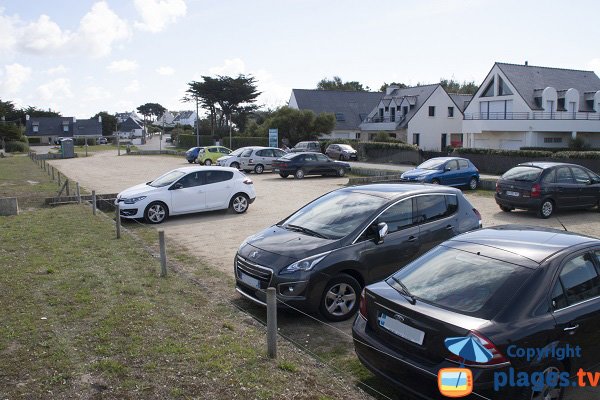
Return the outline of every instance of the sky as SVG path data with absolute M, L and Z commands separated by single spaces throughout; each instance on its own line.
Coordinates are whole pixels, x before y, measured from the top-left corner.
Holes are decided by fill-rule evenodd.
M 193 104 L 181 102 L 189 83 L 207 76 L 244 74 L 255 76 L 261 95 L 257 102 L 265 109 L 287 104 L 293 88 L 313 89 L 322 78 L 341 77 L 343 81 L 357 81 L 377 91 L 384 82 L 399 82 L 411 85 L 439 82 L 442 78 L 481 83 L 495 62 L 501 62 L 594 71 L 600 76 L 600 23 L 600 2 L 592 0 L 567 3 L 563 1 L 493 0 L 393 0 L 388 1 L 320 0 L 223 0 L 218 2 L 206 0 L 0 0 L 0 100 L 14 102 L 18 107 L 31 106 L 58 111 L 65 116 L 88 118 L 101 111 L 112 113 L 130 111 L 147 102 L 159 103 L 172 111 L 192 109 Z

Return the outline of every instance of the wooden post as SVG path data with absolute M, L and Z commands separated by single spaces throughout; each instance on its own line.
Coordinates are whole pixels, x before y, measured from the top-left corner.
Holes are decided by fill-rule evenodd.
M 95 190 L 92 190 L 92 205 L 93 215 L 96 215 L 96 206 L 97 208 L 96 199 L 96 194 Z
M 61 186 L 61 174 L 59 170 L 58 173 L 58 186 Z
M 55 178 L 55 170 L 53 166 L 51 167 L 52 171 L 52 179 L 54 182 Z
M 70 196 L 70 184 L 68 179 L 67 178 L 65 182 L 66 188 L 66 195 L 69 196 Z
M 77 181 L 76 184 L 76 193 L 78 204 L 81 204 L 81 199 L 79 183 Z
M 120 209 L 118 202 L 116 205 L 116 235 L 117 239 L 120 239 L 121 233 L 120 234 L 121 229 L 121 226 Z
M 160 230 L 158 231 L 159 237 L 160 257 L 161 267 L 161 271 L 160 276 L 162 277 L 166 277 L 167 275 L 167 267 L 166 263 L 167 261 L 166 252 L 165 237 L 164 230 Z
M 268 356 L 273 359 L 277 357 L 277 308 L 276 289 L 270 286 L 267 290 L 267 344 Z

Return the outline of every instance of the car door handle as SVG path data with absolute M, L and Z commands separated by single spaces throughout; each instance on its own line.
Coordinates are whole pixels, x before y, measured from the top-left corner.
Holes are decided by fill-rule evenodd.
M 567 332 L 569 331 L 573 331 L 579 328 L 579 327 L 578 323 L 577 325 L 571 326 L 569 326 L 563 329 L 563 330 Z
M 446 226 L 446 230 L 452 230 L 453 229 L 453 225 L 450 224 Z
M 411 236 L 413 235 L 409 236 L 408 240 L 406 241 L 410 242 L 413 242 L 417 240 L 417 237 L 415 236 Z

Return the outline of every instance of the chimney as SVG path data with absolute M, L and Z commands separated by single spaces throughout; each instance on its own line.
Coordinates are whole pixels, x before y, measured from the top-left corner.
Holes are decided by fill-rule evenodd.
M 528 66 L 528 61 L 525 61 L 525 66 Z
M 386 89 L 386 95 L 390 95 L 394 90 L 399 89 L 399 86 L 395 85 L 389 85 Z
M 101 123 L 102 123 L 102 117 L 100 116 L 98 116 L 98 122 Z
M 30 115 L 26 115 L 26 120 L 27 122 L 30 118 Z

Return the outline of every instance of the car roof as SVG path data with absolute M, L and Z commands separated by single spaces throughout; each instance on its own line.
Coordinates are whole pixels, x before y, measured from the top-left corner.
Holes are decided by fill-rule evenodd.
M 228 167 L 214 166 L 186 166 L 188 167 L 183 167 L 177 168 L 171 171 L 180 171 L 184 173 L 189 173 L 197 171 L 219 170 L 228 171 L 239 171 L 235 168 Z
M 537 162 L 531 162 L 521 163 L 516 166 L 530 166 L 545 169 L 557 166 L 573 166 L 576 164 L 566 163 L 556 162 L 544 161 L 541 161 Z
M 539 265 L 547 258 L 567 248 L 586 243 L 595 243 L 600 244 L 600 240 L 593 237 L 545 227 L 522 225 L 501 225 L 473 231 L 454 237 L 446 242 L 451 248 L 455 244 L 467 243 L 490 248 L 511 254 L 505 258 L 513 259 L 517 256 L 530 260 Z
M 458 189 L 445 186 L 431 184 L 415 183 L 373 183 L 371 184 L 353 186 L 346 188 L 338 189 L 342 191 L 363 193 L 384 198 L 391 200 L 397 198 L 417 194 L 440 193 L 457 194 L 462 192 Z
M 433 160 L 447 161 L 452 160 L 467 160 L 467 159 L 460 157 L 437 157 L 426 160 L 426 161 Z

